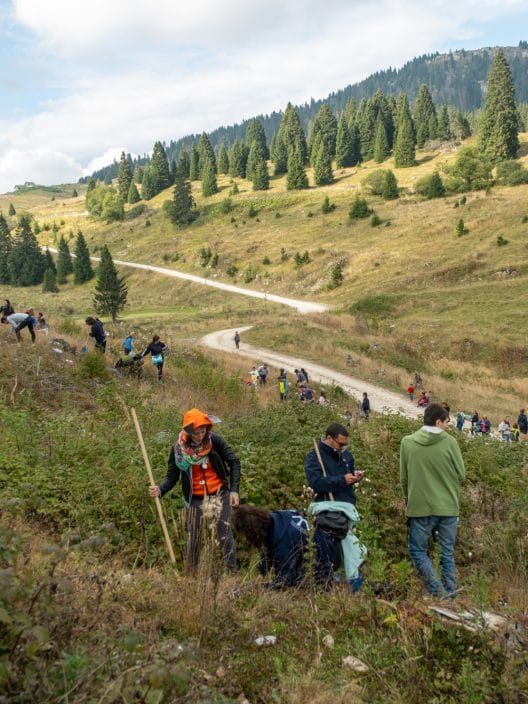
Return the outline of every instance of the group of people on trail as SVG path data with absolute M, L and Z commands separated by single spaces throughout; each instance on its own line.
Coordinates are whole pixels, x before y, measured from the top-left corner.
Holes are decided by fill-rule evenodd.
M 306 514 L 295 509 L 275 510 L 240 505 L 241 466 L 236 454 L 222 437 L 213 431 L 213 420 L 209 415 L 193 407 L 184 414 L 182 428 L 175 443 L 170 448 L 167 473 L 163 482 L 149 488 L 149 496 L 159 498 L 171 491 L 180 480 L 186 508 L 186 523 L 188 532 L 187 569 L 191 575 L 197 570 L 205 523 L 209 520 L 216 520 L 216 532 L 227 572 L 236 571 L 236 546 L 231 526 L 250 543 L 262 550 L 259 568 L 261 574 L 274 573 L 270 588 L 284 588 L 301 584 L 306 576 L 310 530 Z M 465 476 L 464 462 L 456 440 L 447 433 L 449 414 L 441 405 L 431 404 L 425 410 L 423 427 L 402 439 L 400 453 L 400 480 L 406 507 L 409 555 L 427 590 L 437 597 L 455 597 L 457 593 L 454 554 L 459 512 L 459 486 Z M 365 475 L 356 465 L 349 445 L 349 430 L 343 425 L 333 421 L 306 456 L 304 470 L 314 497 L 307 514 L 313 516 L 314 575 L 317 583 L 328 586 L 336 580 L 336 571 L 343 566 L 346 580 L 353 592 L 359 590 L 364 580 L 359 570 L 367 552 L 353 530 L 358 521 L 355 488 Z M 429 541 L 433 537 L 440 546 L 440 577 L 429 557 Z
M 17 342 L 21 344 L 22 338 L 20 333 L 24 328 L 28 329 L 32 342 L 35 343 L 36 337 L 35 330 L 42 330 L 47 332 L 48 328 L 43 312 L 38 312 L 36 316 L 34 308 L 29 308 L 23 312 L 17 313 L 14 308 L 9 299 L 4 299 L 2 306 L 0 306 L 0 321 L 4 324 L 9 324 L 16 337 Z

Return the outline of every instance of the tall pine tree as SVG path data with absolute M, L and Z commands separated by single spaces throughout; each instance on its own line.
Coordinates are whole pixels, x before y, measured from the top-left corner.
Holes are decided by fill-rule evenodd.
M 42 283 L 46 264 L 45 257 L 31 228 L 31 222 L 29 217 L 23 216 L 20 219 L 18 229 L 15 235 L 9 256 L 8 265 L 10 276 L 10 284 L 17 286 L 30 286 Z
M 190 170 L 189 155 L 185 148 L 182 148 L 179 154 L 178 164 L 176 174 L 178 178 L 182 178 L 187 179 L 190 175 Z
M 169 187 L 170 183 L 170 169 L 165 149 L 160 141 L 156 141 L 153 148 L 150 166 L 150 171 L 155 196 L 163 190 Z
M 132 182 L 132 170 L 130 156 L 125 155 L 124 150 L 121 154 L 117 182 L 118 191 L 124 203 L 127 201 L 129 189 Z
M 437 133 L 438 139 L 446 141 L 452 138 L 450 123 L 449 113 L 447 105 L 442 105 L 439 111 L 438 116 L 438 129 Z
M 515 102 L 515 91 L 511 71 L 502 49 L 498 49 L 493 60 L 488 76 L 488 86 L 485 104 L 480 123 L 480 148 L 493 163 L 516 158 L 519 147 L 518 127 L 519 123 L 517 110 Z
M 396 168 L 409 167 L 415 165 L 415 153 L 414 130 L 407 97 L 402 92 L 398 98 L 398 118 L 397 133 L 394 151 L 394 163 Z
M 336 168 L 348 167 L 355 166 L 358 162 L 358 147 L 354 138 L 355 132 L 354 126 L 351 127 L 345 113 L 344 112 L 339 121 L 336 143 Z
M 132 181 L 130 184 L 127 196 L 127 201 L 129 204 L 133 204 L 139 201 L 140 197 L 136 184 Z
M 303 166 L 307 163 L 308 150 L 306 140 L 299 116 L 297 112 L 289 102 L 283 115 L 279 131 L 281 137 L 286 147 L 288 156 L 291 148 L 294 148 L 301 160 Z
M 308 188 L 308 179 L 305 171 L 304 164 L 301 152 L 293 146 L 290 146 L 288 154 L 288 161 L 287 165 L 288 169 L 287 176 L 287 190 L 298 190 Z
M 273 135 L 270 147 L 270 156 L 274 166 L 274 175 L 280 175 L 287 172 L 287 168 L 288 150 L 285 142 L 279 130 Z
M 8 224 L 2 213 L 0 213 L 0 284 L 6 285 L 10 283 L 9 258 L 12 246 L 12 240 Z
M 144 200 L 149 200 L 155 196 L 157 192 L 152 172 L 150 167 L 145 167 L 143 174 L 141 186 L 141 198 Z
M 375 140 L 374 139 L 373 157 L 375 162 L 381 163 L 387 159 L 390 153 L 390 150 L 385 126 L 380 114 L 378 114 L 376 125 Z
M 313 164 L 314 174 L 314 181 L 316 186 L 326 185 L 332 182 L 333 178 L 332 165 L 332 155 L 330 151 L 331 146 L 329 142 L 325 140 L 323 134 L 320 132 L 318 137 L 312 145 L 311 159 Z
M 93 302 L 94 308 L 98 315 L 110 315 L 114 323 L 117 319 L 118 313 L 124 309 L 127 301 L 128 289 L 124 275 L 119 275 L 115 266 L 108 247 L 104 245 L 101 250 L 101 257 L 97 272 L 97 278 L 93 298 Z
M 200 176 L 200 159 L 199 152 L 197 146 L 193 143 L 191 146 L 190 154 L 189 175 L 190 180 L 193 181 L 199 180 Z
M 257 118 L 253 118 L 249 124 L 246 133 L 246 137 L 245 141 L 248 148 L 251 148 L 251 144 L 256 141 L 266 160 L 270 157 L 269 150 L 268 151 L 266 136 L 262 123 Z
M 167 207 L 167 212 L 172 223 L 180 227 L 182 227 L 192 222 L 196 217 L 195 202 L 192 193 L 191 182 L 183 177 L 178 177 L 175 183 L 172 200 Z
M 224 142 L 222 141 L 218 149 L 217 158 L 217 170 L 218 174 L 229 174 L 229 161 L 227 151 Z
M 57 283 L 62 286 L 66 283 L 68 275 L 73 272 L 73 263 L 68 245 L 63 235 L 61 235 L 58 245 L 57 264 Z
M 75 245 L 75 258 L 73 264 L 73 278 L 74 284 L 82 284 L 92 279 L 94 274 L 90 259 L 89 251 L 85 239 L 81 230 L 79 230 L 77 234 Z
M 309 146 L 310 156 L 310 163 L 315 169 L 315 160 L 319 157 L 320 145 L 319 140 L 322 139 L 325 145 L 325 155 L 329 154 L 332 160 L 336 153 L 336 143 L 338 127 L 337 120 L 327 104 L 324 103 L 315 117 L 312 127 Z M 314 151 L 314 149 L 315 145 L 318 148 Z
M 215 175 L 217 170 L 216 159 L 211 143 L 205 131 L 200 138 L 198 150 L 199 151 L 200 169 L 200 176 L 203 180 L 206 168 L 210 170 L 210 166 L 206 166 L 207 159 L 209 159 L 210 163 L 214 170 Z
M 203 159 L 200 156 L 200 161 L 202 165 L 202 171 L 201 175 L 202 181 L 202 194 L 206 197 L 210 196 L 218 192 L 218 189 L 216 177 L 216 170 L 215 163 L 210 158 L 209 154 L 205 153 Z
M 421 150 L 427 140 L 436 138 L 438 128 L 436 110 L 430 93 L 427 85 L 422 84 L 419 89 L 414 107 L 413 116 L 416 133 L 416 146 Z

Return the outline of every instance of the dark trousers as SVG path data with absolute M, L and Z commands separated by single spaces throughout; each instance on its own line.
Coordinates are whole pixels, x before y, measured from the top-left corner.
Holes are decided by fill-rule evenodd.
M 207 496 L 202 499 L 201 497 L 193 497 L 190 505 L 186 511 L 186 521 L 189 534 L 187 556 L 187 568 L 190 573 L 194 572 L 198 565 L 203 536 L 204 522 L 202 515 L 203 504 L 209 500 Z M 231 512 L 229 491 L 225 490 L 220 494 L 222 505 L 220 516 L 217 522 L 216 531 L 218 540 L 222 549 L 226 570 L 233 573 L 236 568 L 236 548 L 231 528 Z
M 163 362 L 160 363 L 155 365 L 157 369 L 157 376 L 159 382 L 162 378 L 163 368 Z
M 17 341 L 20 342 L 21 340 L 20 332 L 23 328 L 28 327 L 31 337 L 32 341 L 35 342 L 36 337 L 34 331 L 33 323 L 32 319 L 28 317 L 16 326 L 14 331 L 16 335 Z

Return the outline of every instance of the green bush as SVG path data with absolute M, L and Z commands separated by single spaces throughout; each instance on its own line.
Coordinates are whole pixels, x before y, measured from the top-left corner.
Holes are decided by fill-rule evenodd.
M 419 194 L 429 199 L 441 197 L 445 196 L 445 187 L 440 175 L 436 171 L 432 174 L 424 176 L 417 180 L 415 187 L 415 191 Z
M 382 169 L 375 169 L 369 173 L 366 177 L 362 179 L 362 187 L 369 191 L 373 195 L 382 195 L 385 181 L 386 170 Z
M 357 195 L 349 211 L 349 217 L 351 220 L 355 219 L 359 219 L 368 217 L 371 213 L 366 200 Z
M 528 183 L 528 170 L 520 163 L 514 160 L 510 160 L 499 163 L 496 168 L 496 172 L 497 182 L 502 185 L 513 186 L 522 185 Z

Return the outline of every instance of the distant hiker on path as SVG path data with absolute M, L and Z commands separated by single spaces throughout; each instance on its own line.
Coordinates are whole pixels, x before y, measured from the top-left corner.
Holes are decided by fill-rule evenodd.
M 405 502 L 408 521 L 408 549 L 412 562 L 432 595 L 454 597 L 457 589 L 455 572 L 454 549 L 456 539 L 459 513 L 459 484 L 465 477 L 464 463 L 457 441 L 446 432 L 449 420 L 449 413 L 441 405 L 431 404 L 424 411 L 424 426 L 414 433 L 402 438 L 400 450 L 400 479 Z M 432 532 L 436 532 L 441 550 L 440 564 L 442 572 L 441 582 L 428 555 L 428 545 Z
M 298 369 L 295 369 L 294 372 L 296 375 L 296 382 L 298 386 L 307 383 L 307 379 L 305 374 L 302 370 Z
M 279 388 L 280 400 L 286 400 L 288 395 L 289 389 L 289 384 L 285 370 L 281 368 L 279 373 L 278 380 Z
M 415 389 L 413 384 L 411 383 L 410 383 L 407 389 L 407 392 L 409 396 L 409 400 L 412 402 L 414 398 L 414 393 Z
M 95 348 L 103 353 L 105 352 L 106 348 L 106 337 L 102 322 L 98 318 L 94 318 L 90 316 L 86 318 L 85 323 L 90 326 L 90 332 L 88 333 L 90 337 L 94 338 L 95 344 Z
M 158 335 L 154 335 L 151 342 L 140 355 L 141 360 L 150 353 L 152 363 L 157 367 L 157 379 L 159 385 L 163 383 L 162 379 L 164 360 L 164 354 L 167 350 L 167 346 L 164 342 L 160 341 L 160 337 Z
M 368 420 L 370 412 L 370 401 L 366 392 L 364 392 L 363 397 L 360 403 L 360 415 L 361 415 L 366 419 L 364 420 Z
M 17 342 L 21 343 L 21 337 L 20 332 L 23 328 L 28 327 L 33 344 L 36 338 L 34 331 L 34 310 L 31 308 L 24 313 L 14 313 L 8 316 L 7 317 L 7 321 L 11 326 L 16 336 Z
M 238 331 L 236 331 L 234 337 L 234 341 L 236 349 L 239 350 L 240 340 L 241 339 L 240 335 Z
M 315 491 L 315 502 L 328 500 L 330 492 L 333 496 L 332 500 L 356 504 L 356 495 L 353 487 L 363 478 L 363 472 L 355 469 L 354 457 L 348 448 L 349 436 L 348 430 L 341 424 L 334 422 L 329 425 L 324 436 L 319 439 L 318 444 L 319 451 L 324 467 L 324 474 L 314 448 L 309 451 L 305 460 L 305 472 L 309 486 Z
M 187 568 L 190 573 L 195 572 L 198 565 L 201 545 L 204 516 L 204 507 L 206 503 L 218 503 L 220 511 L 217 523 L 217 534 L 223 553 L 226 568 L 230 573 L 236 570 L 236 548 L 231 529 L 231 509 L 239 506 L 240 462 L 226 441 L 219 435 L 212 432 L 213 423 L 207 415 L 194 407 L 185 413 L 183 419 L 183 427 L 176 442 L 170 450 L 166 477 L 159 486 L 148 488 L 151 497 L 161 497 L 171 490 L 181 478 L 182 491 L 186 506 L 186 523 L 189 534 L 187 557 Z
M 269 370 L 268 366 L 265 363 L 260 366 L 257 369 L 258 375 L 259 373 L 259 378 L 260 384 L 264 385 L 267 383 L 267 379 L 269 375 Z
M 517 419 L 517 423 L 519 431 L 519 441 L 526 441 L 528 433 L 528 418 L 525 412 L 525 408 L 521 408 Z

